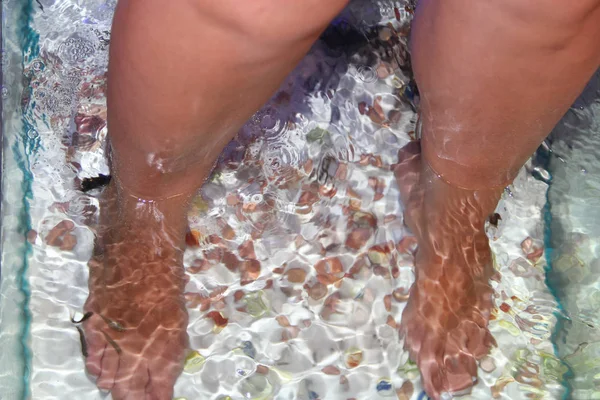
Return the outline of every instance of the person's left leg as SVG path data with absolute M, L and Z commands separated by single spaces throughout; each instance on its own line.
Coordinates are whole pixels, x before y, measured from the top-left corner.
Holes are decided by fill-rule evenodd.
M 419 366 L 425 390 L 434 399 L 442 398 L 443 393 L 466 390 L 472 386 L 477 372 L 476 360 L 488 352 L 493 340 L 486 326 L 492 310 L 490 278 L 493 273 L 492 258 L 484 226 L 495 208 L 503 190 L 570 106 L 600 64 L 600 0 L 583 0 L 569 4 L 556 0 L 507 0 L 500 2 L 484 0 L 419 0 L 411 33 L 412 63 L 421 96 L 422 140 L 401 151 L 396 173 L 406 209 L 406 220 L 418 239 L 415 282 L 402 318 L 401 330 L 405 337 L 405 345 Z
M 113 180 L 107 189 L 101 210 L 103 226 L 94 258 L 90 263 L 90 294 L 84 311 L 94 313 L 84 323 L 89 355 L 85 363 L 89 372 L 98 377 L 97 386 L 112 391 L 113 399 L 169 399 L 172 395 L 174 382 L 181 370 L 186 344 L 187 315 L 183 299 L 184 276 L 182 262 L 188 203 L 208 175 L 220 152 L 243 124 L 271 95 L 309 49 L 329 22 L 345 6 L 346 0 L 280 2 L 273 0 L 255 0 L 248 2 L 193 0 L 167 2 L 158 0 L 121 0 L 117 6 L 111 39 L 108 86 L 108 118 Z

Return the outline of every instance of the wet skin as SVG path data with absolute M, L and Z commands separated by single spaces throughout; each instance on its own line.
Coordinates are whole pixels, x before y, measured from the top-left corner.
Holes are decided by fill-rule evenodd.
M 85 364 L 100 388 L 111 390 L 114 399 L 170 399 L 186 348 L 187 317 L 182 295 L 184 280 L 182 257 L 188 202 L 207 177 L 218 154 L 246 121 L 269 98 L 333 18 L 346 5 L 346 0 L 280 2 L 269 0 L 245 2 L 194 0 L 173 3 L 159 0 L 119 0 L 111 38 L 108 89 L 108 121 L 113 179 L 104 197 L 96 252 L 90 264 L 90 295 L 84 310 L 93 313 L 83 324 L 89 354 Z M 569 107 L 600 63 L 600 8 L 598 0 L 582 0 L 572 4 L 556 0 L 509 1 L 421 0 L 414 20 L 411 42 L 415 75 L 421 93 L 423 126 L 422 154 L 415 143 L 400 153 L 400 162 L 395 171 L 406 209 L 406 220 L 418 241 L 415 284 L 403 316 L 401 332 L 412 358 L 418 362 L 427 394 L 438 400 L 445 393 L 468 389 L 476 375 L 476 360 L 487 352 L 493 341 L 486 328 L 491 306 L 491 254 L 483 229 L 484 220 L 493 212 L 501 191 Z
M 188 318 L 183 297 L 185 277 L 182 265 L 184 223 L 176 223 L 183 220 L 185 216 L 165 218 L 167 204 L 144 204 L 131 197 L 124 199 L 119 195 L 115 184 L 111 183 L 103 192 L 101 204 L 101 220 L 97 230 L 96 252 L 89 264 L 90 272 L 89 284 L 90 294 L 84 307 L 86 313 L 83 325 L 87 347 L 86 369 L 97 378 L 97 384 L 100 389 L 112 391 L 113 399 L 166 399 L 172 397 L 173 383 L 181 372 L 187 346 L 187 329 Z M 185 212 L 185 206 L 175 203 L 171 207 L 172 211 Z
M 405 341 L 405 347 L 420 368 L 425 391 L 435 399 L 444 392 L 457 393 L 471 387 L 477 374 L 477 360 L 487 354 L 494 340 L 487 328 L 492 305 L 492 289 L 488 283 L 494 272 L 490 247 L 484 229 L 485 222 L 494 210 L 503 190 L 466 190 L 453 187 L 439 178 L 422 161 L 419 142 L 412 142 L 399 152 L 399 162 L 394 170 L 405 209 L 405 221 L 415 235 L 419 245 L 416 255 L 415 270 L 415 282 L 411 288 L 409 300 L 403 313 L 400 331 Z

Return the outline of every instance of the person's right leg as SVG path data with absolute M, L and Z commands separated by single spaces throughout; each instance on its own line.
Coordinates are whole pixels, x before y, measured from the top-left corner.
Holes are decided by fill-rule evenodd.
M 243 124 L 273 93 L 343 6 L 347 0 L 298 0 L 281 2 L 277 0 L 230 1 L 188 0 L 120 0 L 115 14 L 111 38 L 108 86 L 108 115 L 109 139 L 112 151 L 111 168 L 113 179 L 106 192 L 108 199 L 101 208 L 103 228 L 94 259 L 90 263 L 90 294 L 84 310 L 94 314 L 83 323 L 89 354 L 86 363 L 89 372 L 98 377 L 97 386 L 112 391 L 113 399 L 171 399 L 174 382 L 181 370 L 186 343 L 187 315 L 183 301 L 184 278 L 182 260 L 188 203 L 208 175 L 219 154 Z
M 493 341 L 486 328 L 492 304 L 488 281 L 493 272 L 490 250 L 484 230 L 485 221 L 494 210 L 503 190 L 572 103 L 600 64 L 600 0 L 585 0 L 569 3 L 557 0 L 508 1 L 472 0 L 420 0 L 417 7 L 411 38 L 413 67 L 421 96 L 421 117 L 423 122 L 422 153 L 416 143 L 402 151 L 396 172 L 406 209 L 407 222 L 418 238 L 419 246 L 416 263 L 416 280 L 403 316 L 402 327 L 411 356 L 418 362 L 427 394 L 437 399 L 444 392 L 455 392 L 470 387 L 476 374 L 476 359 L 485 354 Z

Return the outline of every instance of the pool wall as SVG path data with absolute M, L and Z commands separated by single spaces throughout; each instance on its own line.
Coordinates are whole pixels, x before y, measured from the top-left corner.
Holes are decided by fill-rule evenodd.
M 548 170 L 551 175 L 551 184 L 548 191 L 548 214 L 549 247 L 547 252 L 550 267 L 547 273 L 547 281 L 560 303 L 564 312 L 555 335 L 555 343 L 558 355 L 572 370 L 567 380 L 574 399 L 591 399 L 600 396 L 600 295 L 600 70 L 590 81 L 583 93 L 553 131 L 547 141 L 551 150 L 548 159 Z
M 26 278 L 27 266 L 27 259 L 31 249 L 26 239 L 29 226 L 28 203 L 30 199 L 30 177 L 27 153 L 27 138 L 25 134 L 23 112 L 21 106 L 23 95 L 23 62 L 36 48 L 36 35 L 28 29 L 31 5 L 30 1 L 2 2 L 2 167 L 1 228 L 2 258 L 0 264 L 0 364 L 2 368 L 0 372 L 0 399 L 5 400 L 14 400 L 27 398 L 31 356 L 29 331 L 30 325 L 30 313 L 28 309 L 29 293 L 29 285 Z

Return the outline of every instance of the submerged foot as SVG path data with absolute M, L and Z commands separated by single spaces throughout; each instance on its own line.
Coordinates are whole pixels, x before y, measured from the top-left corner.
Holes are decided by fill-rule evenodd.
M 113 399 L 152 399 L 160 400 L 172 398 L 174 383 L 181 371 L 187 342 L 186 330 L 188 319 L 183 299 L 184 273 L 182 266 L 182 249 L 179 242 L 184 235 L 180 228 L 164 228 L 169 221 L 155 203 L 139 203 L 128 200 L 117 203 L 113 184 L 106 189 L 101 208 L 101 221 L 95 254 L 90 263 L 89 297 L 84 308 L 89 317 L 83 325 L 87 347 L 86 367 L 89 373 L 97 378 L 97 386 L 112 393 Z
M 495 342 L 487 328 L 492 302 L 492 290 L 488 282 L 493 273 L 491 252 L 484 230 L 484 221 L 494 209 L 500 195 L 499 190 L 475 192 L 452 187 L 439 179 L 421 163 L 420 150 L 417 142 L 413 142 L 399 152 L 400 160 L 395 172 L 405 207 L 406 223 L 416 235 L 419 245 L 416 260 L 416 279 L 411 289 L 409 300 L 402 316 L 401 333 L 405 339 L 405 346 L 420 368 L 424 389 L 433 399 L 439 399 L 445 393 L 456 394 L 469 390 L 477 379 L 477 360 L 486 354 Z

